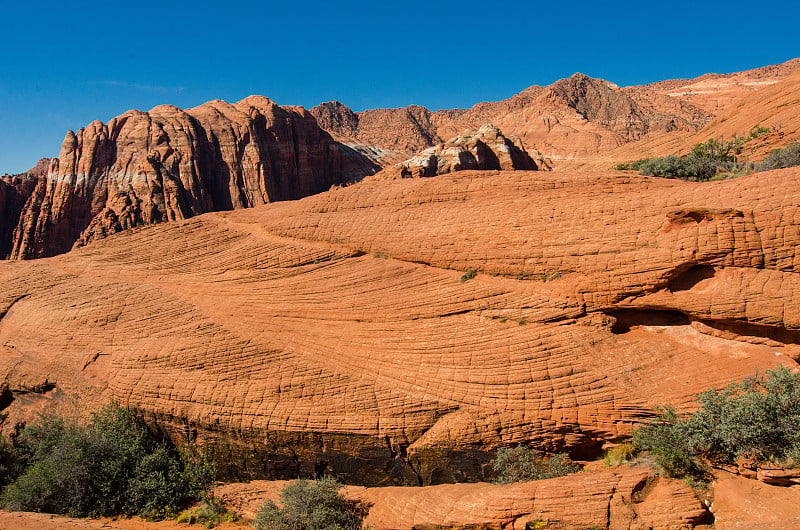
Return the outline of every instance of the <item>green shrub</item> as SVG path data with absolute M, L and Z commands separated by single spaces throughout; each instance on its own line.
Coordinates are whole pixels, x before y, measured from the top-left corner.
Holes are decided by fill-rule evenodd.
M 633 444 L 636 450 L 651 452 L 656 463 L 669 477 L 700 476 L 704 475 L 704 468 L 699 460 L 690 449 L 691 439 L 685 422 L 680 419 L 673 408 L 665 408 L 655 421 L 634 431 L 633 436 Z
M 644 175 L 665 178 L 698 181 L 707 181 L 712 179 L 719 170 L 735 173 L 741 166 L 738 162 L 738 158 L 742 151 L 745 143 L 758 136 L 739 137 L 734 135 L 733 139 L 726 141 L 717 140 L 712 138 L 705 142 L 696 144 L 688 155 L 681 157 L 674 155 L 663 157 L 638 160 L 630 164 L 630 168 L 639 172 Z
M 784 367 L 766 371 L 766 376 L 757 376 L 733 383 L 722 389 L 713 389 L 698 395 L 699 411 L 688 417 L 680 419 L 673 409 L 667 409 L 654 423 L 638 428 L 632 436 L 636 449 L 650 451 L 659 465 L 672 477 L 703 474 L 703 467 L 698 457 L 703 457 L 713 462 L 729 463 L 744 457 L 760 461 L 796 464 L 800 458 L 800 375 Z
M 793 143 L 782 149 L 778 149 L 771 152 L 761 163 L 756 166 L 757 171 L 764 171 L 792 167 L 800 165 L 800 143 Z
M 239 519 L 235 514 L 229 511 L 218 499 L 213 498 L 205 501 L 200 505 L 184 511 L 176 518 L 176 523 L 181 524 L 197 524 L 205 526 L 207 528 L 213 528 L 219 524 L 229 522 L 235 522 Z
M 544 458 L 540 452 L 523 445 L 519 445 L 513 448 L 503 447 L 498 449 L 496 457 L 492 462 L 492 468 L 495 474 L 495 483 L 507 483 L 545 479 L 563 476 L 573 473 L 581 469 L 579 465 L 571 461 L 565 453 L 557 454 L 550 458 Z
M 25 464 L 24 471 L 5 488 L 0 499 L 7 509 L 68 514 L 72 516 L 106 516 L 122 514 L 161 517 L 175 513 L 177 508 L 201 494 L 208 483 L 209 471 L 201 469 L 204 465 L 184 459 L 163 437 L 155 435 L 126 408 L 108 407 L 93 416 L 85 427 L 59 417 L 43 417 L 36 423 L 25 428 L 15 442 L 14 452 Z
M 369 510 L 362 503 L 348 499 L 339 493 L 341 486 L 335 479 L 326 478 L 314 481 L 298 480 L 286 486 L 280 494 L 280 507 L 270 500 L 266 501 L 259 509 L 252 525 L 256 530 L 359 530 L 362 526 L 362 522 Z
M 1 489 L 21 475 L 25 468 L 25 462 L 22 456 L 17 450 L 15 442 L 19 434 L 19 427 L 7 438 L 0 435 L 0 487 Z M 4 431 L 6 421 L 8 417 L 8 413 L 0 413 L 0 432 Z

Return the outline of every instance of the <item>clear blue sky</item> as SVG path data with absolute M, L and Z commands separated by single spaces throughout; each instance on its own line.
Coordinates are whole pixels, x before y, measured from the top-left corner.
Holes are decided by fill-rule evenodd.
M 294 1 L 153 2 L 148 0 L 67 2 L 0 0 L 0 173 L 25 171 L 43 156 L 57 156 L 65 131 L 82 127 L 95 119 L 107 120 L 131 108 L 147 110 L 163 102 L 187 108 L 215 98 L 236 101 L 251 94 L 262 94 L 282 104 L 310 106 L 336 98 L 356 110 L 419 104 L 433 109 L 468 107 L 479 101 L 504 99 L 533 84 L 545 85 L 578 71 L 625 85 L 718 72 L 731 72 L 781 62 L 800 55 L 800 6 L 793 0 L 670 2 L 557 2 L 488 0 L 376 2 Z

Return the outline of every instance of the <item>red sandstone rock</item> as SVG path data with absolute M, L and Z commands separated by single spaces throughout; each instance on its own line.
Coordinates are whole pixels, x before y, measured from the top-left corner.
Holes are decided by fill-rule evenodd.
M 713 485 L 714 499 L 711 509 L 715 517 L 715 528 L 722 530 L 742 530 L 756 528 L 766 530 L 781 530 L 800 527 L 800 487 L 783 487 L 768 485 L 762 482 L 722 472 L 717 472 L 718 476 Z
M 374 172 L 369 163 L 357 168 L 356 160 L 360 155 L 347 152 L 318 127 L 313 117 L 302 108 L 280 107 L 266 98 L 253 96 L 234 104 L 213 101 L 186 111 L 167 105 L 156 107 L 149 112 L 129 111 L 106 124 L 96 121 L 76 133 L 70 132 L 66 135 L 59 158 L 51 162 L 46 178 L 37 179 L 17 217 L 5 215 L 6 223 L 14 226 L 7 254 L 14 258 L 31 258 L 53 255 L 134 226 L 191 217 L 204 212 L 249 207 L 279 200 L 294 199 L 323 191 L 336 184 Z M 354 168 L 357 174 L 347 174 Z
M 0 374 L 13 401 L 8 409 L 15 418 L 52 404 L 89 410 L 108 397 L 136 408 L 176 437 L 210 444 L 229 465 L 227 476 L 281 478 L 330 471 L 347 481 L 368 484 L 435 483 L 483 479 L 492 450 L 500 444 L 529 443 L 543 449 L 593 457 L 605 443 L 629 434 L 634 423 L 650 417 L 654 407 L 668 403 L 690 409 L 695 393 L 780 365 L 797 368 L 800 283 L 797 279 L 800 197 L 785 191 L 800 187 L 800 169 L 788 169 L 727 181 L 700 184 L 612 174 L 573 175 L 561 172 L 460 172 L 431 179 L 370 180 L 305 199 L 216 214 L 125 232 L 49 260 L 0 263 Z

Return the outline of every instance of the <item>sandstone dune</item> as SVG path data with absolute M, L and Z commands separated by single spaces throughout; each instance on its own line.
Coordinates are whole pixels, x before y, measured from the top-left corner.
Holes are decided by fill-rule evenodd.
M 579 73 L 546 87 L 532 86 L 504 101 L 478 103 L 470 109 L 432 111 L 418 106 L 395 109 L 373 109 L 357 113 L 338 102 L 324 103 L 310 110 L 321 126 L 340 140 L 384 166 L 398 162 L 461 133 L 465 129 L 476 129 L 488 123 L 496 125 L 506 134 L 518 137 L 535 158 L 542 157 L 548 165 L 574 167 L 578 164 L 607 168 L 635 153 L 634 159 L 688 151 L 695 143 L 714 137 L 747 134 L 754 125 L 782 124 L 782 132 L 752 145 L 751 160 L 760 160 L 770 149 L 781 147 L 796 136 L 797 101 L 790 83 L 784 84 L 784 95 L 778 95 L 772 87 L 793 76 L 800 66 L 799 58 L 784 63 L 732 74 L 707 74 L 694 79 L 671 80 L 639 86 L 623 87 Z M 605 157 L 617 150 L 628 155 Z
M 432 179 L 373 180 L 300 200 L 214 214 L 128 231 L 51 259 L 0 263 L 0 342 L 5 401 L 15 419 L 46 405 L 81 411 L 109 398 L 135 408 L 177 438 L 205 442 L 221 459 L 226 477 L 287 478 L 331 472 L 347 482 L 369 485 L 428 484 L 483 479 L 492 450 L 500 444 L 527 442 L 546 450 L 567 450 L 577 457 L 595 457 L 604 443 L 628 434 L 633 424 L 651 416 L 653 407 L 670 402 L 686 409 L 697 392 L 780 365 L 797 367 L 799 335 L 798 228 L 800 169 L 787 169 L 729 181 L 702 184 L 608 174 L 575 175 L 561 172 L 461 172 Z
M 487 123 L 476 131 L 469 130 L 445 142 L 424 150 L 417 155 L 384 171 L 385 175 L 404 178 L 415 177 L 429 177 L 467 170 L 538 170 L 537 165 L 518 138 L 506 138 L 497 127 Z

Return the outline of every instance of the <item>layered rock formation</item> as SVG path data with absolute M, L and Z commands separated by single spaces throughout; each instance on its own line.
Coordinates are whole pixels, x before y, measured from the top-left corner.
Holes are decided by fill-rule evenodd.
M 537 170 L 537 165 L 521 144 L 519 139 L 507 139 L 497 127 L 489 124 L 482 127 L 477 131 L 468 131 L 439 145 L 424 150 L 419 154 L 400 164 L 396 168 L 402 178 L 415 177 L 431 177 L 464 170 Z
M 170 220 L 184 219 L 206 212 L 249 207 L 280 200 L 295 199 L 325 190 L 336 184 L 374 172 L 378 168 L 338 143 L 316 125 L 314 117 L 301 108 L 281 107 L 266 98 L 252 96 L 232 105 L 222 101 L 213 101 L 186 111 L 170 106 L 159 106 L 148 112 L 130 111 L 104 124 L 96 121 L 76 133 L 70 132 L 66 135 L 59 158 L 50 163 L 45 179 L 28 174 L 14 178 L 6 176 L 4 188 L 13 187 L 25 201 L 19 211 L 4 214 L 6 232 L 13 226 L 12 236 L 2 239 L 6 249 L 3 254 L 12 258 L 32 258 L 53 255 L 131 227 Z
M 469 146 L 448 145 L 463 154 L 444 154 L 438 146 L 462 131 L 493 123 L 528 149 L 540 170 L 551 166 L 605 168 L 640 158 L 687 152 L 695 143 L 712 138 L 746 134 L 755 125 L 771 127 L 774 131 L 747 146 L 746 159 L 759 160 L 771 150 L 795 140 L 800 127 L 795 119 L 798 60 L 736 74 L 711 74 L 692 80 L 676 80 L 623 89 L 611 83 L 577 74 L 546 87 L 533 86 L 506 100 L 478 104 L 470 109 L 432 112 L 420 106 L 369 110 L 357 113 L 338 102 L 323 103 L 307 112 L 298 108 L 283 108 L 264 98 L 252 97 L 232 105 L 217 100 L 186 111 L 164 105 L 146 113 L 131 111 L 105 124 L 98 122 L 66 136 L 60 157 L 46 167 L 39 167 L 23 175 L 0 177 L 0 258 L 33 258 L 53 255 L 134 226 L 189 217 L 203 212 L 240 208 L 317 193 L 337 184 L 356 180 L 417 155 L 412 173 L 427 174 L 446 172 L 447 167 L 506 168 L 502 163 L 484 165 Z M 321 132 L 315 120 L 331 135 Z
M 107 398 L 133 407 L 177 438 L 213 446 L 227 476 L 284 478 L 332 473 L 346 481 L 364 484 L 424 484 L 483 479 L 495 446 L 525 442 L 550 451 L 568 450 L 576 457 L 595 457 L 606 442 L 618 440 L 662 403 L 691 408 L 694 394 L 781 364 L 795 368 L 800 355 L 799 196 L 785 191 L 800 186 L 800 169 L 789 169 L 705 184 L 606 174 L 571 175 L 559 172 L 460 172 L 431 179 L 369 180 L 304 199 L 221 213 L 125 232 L 49 260 L 0 263 L 0 374 L 12 421 L 41 407 L 61 406 L 89 410 Z

